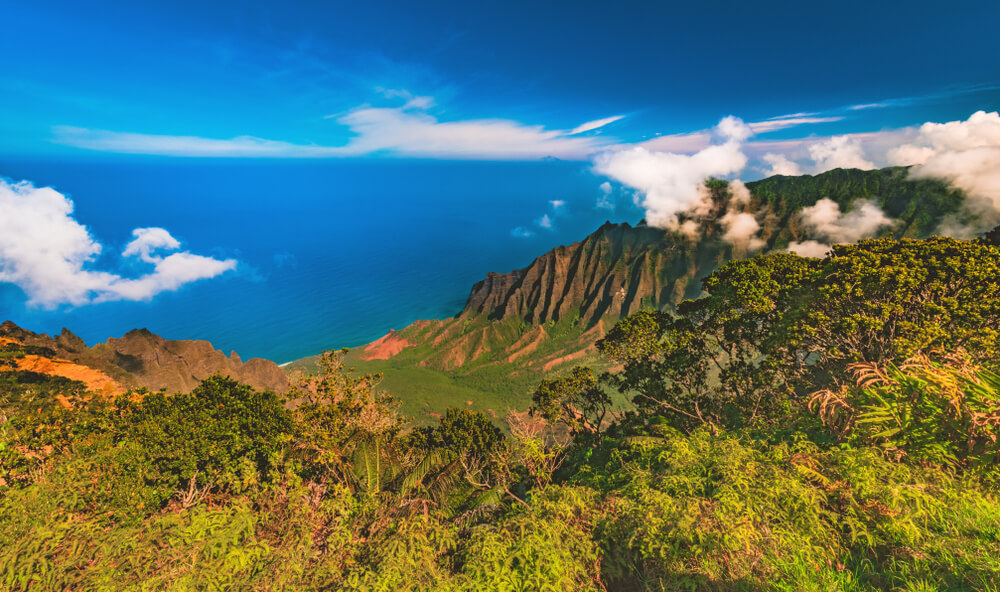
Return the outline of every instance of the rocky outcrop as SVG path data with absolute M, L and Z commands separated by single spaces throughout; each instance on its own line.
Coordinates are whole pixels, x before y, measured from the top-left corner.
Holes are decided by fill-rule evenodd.
M 56 357 L 102 371 L 122 384 L 133 387 L 143 387 L 153 390 L 164 389 L 168 392 L 188 392 L 210 375 L 220 373 L 260 389 L 268 389 L 283 393 L 289 389 L 289 380 L 285 372 L 273 362 L 257 358 L 243 362 L 234 351 L 228 357 L 204 340 L 167 340 L 144 329 L 136 329 L 119 338 L 113 338 L 89 348 L 83 340 L 66 329 L 54 337 L 25 330 L 8 320 L 0 326 L 0 335 L 15 339 L 23 343 L 53 350 Z
M 463 309 L 451 320 L 419 321 L 402 330 L 392 332 L 362 349 L 361 359 L 396 359 L 402 363 L 461 373 L 485 366 L 510 365 L 512 373 L 524 371 L 546 373 L 596 356 L 595 344 L 615 321 L 644 308 L 669 309 L 685 298 L 696 297 L 701 288 L 699 281 L 731 253 L 731 248 L 714 239 L 697 246 L 678 232 L 638 225 L 607 223 L 580 242 L 556 248 L 535 259 L 529 266 L 506 273 L 491 273 L 473 286 Z
M 582 241 L 554 249 L 534 260 L 528 267 L 503 274 L 491 273 L 483 280 L 474 285 L 459 318 L 467 318 L 485 315 L 492 321 L 516 317 L 534 325 L 573 318 L 589 326 L 606 317 L 621 318 L 642 308 L 662 308 L 674 305 L 679 299 L 695 296 L 700 288 L 693 280 L 700 270 L 699 259 L 707 258 L 713 268 L 720 251 L 701 253 L 676 240 L 676 233 L 643 225 L 615 224 L 607 223 Z
M 729 234 L 728 218 L 751 216 L 760 230 L 753 237 L 760 252 L 784 250 L 791 242 L 814 238 L 797 213 L 825 197 L 834 201 L 845 213 L 860 199 L 872 201 L 894 222 L 878 231 L 884 235 L 916 237 L 929 235 L 944 216 L 956 213 L 964 197 L 938 180 L 908 178 L 906 168 L 893 167 L 874 171 L 836 169 L 816 176 L 774 177 L 747 184 L 749 195 L 737 199 L 725 181 L 709 181 L 700 208 L 679 215 L 675 230 L 636 225 L 606 223 L 582 241 L 553 249 L 537 258 L 527 267 L 506 273 L 489 273 L 471 288 L 465 307 L 452 319 L 421 321 L 387 336 L 367 347 L 372 359 L 392 358 L 400 365 L 428 366 L 459 374 L 473 371 L 478 367 L 508 363 L 510 374 L 539 367 L 544 373 L 595 354 L 595 344 L 616 321 L 643 308 L 669 310 L 685 298 L 698 298 L 704 279 L 726 261 L 750 255 L 747 237 L 741 242 Z

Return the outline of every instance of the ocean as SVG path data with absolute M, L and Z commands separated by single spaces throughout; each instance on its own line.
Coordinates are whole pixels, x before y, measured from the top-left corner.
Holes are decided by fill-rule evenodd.
M 69 159 L 0 158 L 0 176 L 55 188 L 74 199 L 76 217 L 104 247 L 92 269 L 119 270 L 121 252 L 136 227 L 163 226 L 192 253 L 238 259 L 238 270 L 139 302 L 114 302 L 46 310 L 27 306 L 25 294 L 13 284 L 0 284 L 0 316 L 35 332 L 56 333 L 66 326 L 90 345 L 141 327 L 170 339 L 206 339 L 227 353 L 235 349 L 243 359 L 262 357 L 282 363 L 334 348 L 359 346 L 418 319 L 451 317 L 461 309 L 472 285 L 490 271 L 506 272 L 524 266 L 552 247 L 580 240 L 607 220 L 637 222 L 642 216 L 628 195 L 619 195 L 616 210 L 597 207 L 603 181 L 585 163 L 556 161 L 525 163 L 445 162 L 385 159 L 284 161 L 101 156 Z M 534 235 L 520 238 L 511 233 L 519 226 Z M 548 214 L 551 229 L 538 224 Z

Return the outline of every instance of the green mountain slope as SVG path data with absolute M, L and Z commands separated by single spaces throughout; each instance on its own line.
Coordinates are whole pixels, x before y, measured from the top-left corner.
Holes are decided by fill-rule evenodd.
M 696 234 L 637 225 L 607 223 L 580 242 L 552 249 L 524 268 L 507 273 L 491 273 L 472 287 L 465 307 L 452 319 L 418 321 L 349 354 L 348 361 L 360 371 L 384 373 L 384 387 L 404 402 L 404 411 L 421 421 L 430 421 L 433 414 L 451 406 L 464 406 L 502 416 L 506 408 L 526 408 L 532 390 L 541 378 L 558 374 L 578 364 L 607 365 L 597 357 L 595 344 L 618 319 L 644 308 L 668 310 L 684 299 L 698 297 L 701 280 L 725 261 L 748 254 L 723 240 L 725 215 L 734 209 L 751 213 L 758 222 L 764 251 L 785 249 L 792 242 L 811 238 L 796 213 L 826 197 L 846 211 L 858 200 L 869 199 L 897 222 L 880 230 L 881 236 L 914 237 L 929 236 L 944 217 L 959 210 L 964 196 L 938 180 L 908 178 L 906 168 L 896 167 L 870 171 L 836 169 L 816 176 L 778 176 L 747 184 L 751 197 L 749 204 L 736 204 L 726 181 L 707 181 L 711 205 L 697 217 L 689 215 L 680 220 L 696 225 Z M 308 358 L 289 365 L 291 371 L 310 371 L 316 360 Z

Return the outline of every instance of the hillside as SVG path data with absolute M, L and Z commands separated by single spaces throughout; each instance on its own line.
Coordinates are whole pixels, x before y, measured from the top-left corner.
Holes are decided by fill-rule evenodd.
M 559 373 L 581 363 L 607 367 L 596 355 L 595 344 L 618 319 L 644 308 L 669 310 L 682 300 L 699 296 L 702 280 L 726 260 L 748 256 L 747 250 L 724 240 L 724 217 L 730 212 L 750 213 L 760 227 L 761 252 L 786 249 L 791 242 L 809 239 L 811 235 L 797 214 L 827 197 L 847 212 L 858 200 L 869 200 L 896 222 L 877 231 L 876 236 L 913 237 L 929 236 L 945 216 L 957 211 L 964 197 L 938 180 L 908 178 L 904 166 L 869 171 L 838 169 L 814 176 L 777 176 L 746 184 L 751 197 L 747 203 L 737 203 L 725 181 L 708 181 L 709 208 L 680 218 L 697 232 L 653 228 L 642 222 L 636 225 L 607 223 L 581 241 L 546 252 L 526 267 L 506 273 L 490 273 L 472 287 L 465 306 L 455 317 L 441 320 L 420 320 L 350 353 L 349 361 L 361 371 L 385 373 L 384 387 L 404 401 L 404 411 L 426 419 L 448 406 L 459 405 L 500 415 L 508 407 L 523 407 L 540 378 Z M 289 370 L 310 372 L 314 367 L 315 357 L 292 363 Z
M 18 326 L 9 320 L 0 325 L 0 339 L 50 351 L 52 357 L 92 369 L 106 376 L 116 384 L 113 390 L 121 391 L 129 387 L 144 387 L 154 391 L 164 389 L 168 392 L 188 392 L 206 378 L 219 372 L 257 388 L 284 392 L 289 386 L 287 375 L 273 362 L 257 358 L 251 359 L 244 363 L 234 351 L 228 357 L 205 340 L 166 340 L 144 329 L 130 331 L 120 338 L 111 338 L 107 342 L 88 347 L 84 341 L 66 328 L 57 336 L 34 333 Z M 32 369 L 38 372 L 48 373 L 42 369 Z

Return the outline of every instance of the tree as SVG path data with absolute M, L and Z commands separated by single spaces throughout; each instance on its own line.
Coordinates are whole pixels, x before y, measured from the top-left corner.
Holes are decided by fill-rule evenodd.
M 729 262 L 703 281 L 706 297 L 681 302 L 674 317 L 655 311 L 640 311 L 619 322 L 598 345 L 598 350 L 623 366 L 623 370 L 608 378 L 621 392 L 633 394 L 633 401 L 641 411 L 666 415 L 679 427 L 686 429 L 705 424 L 716 426 L 759 420 L 782 414 L 786 401 L 775 387 L 781 384 L 784 368 L 770 362 L 762 353 L 761 346 L 795 301 L 799 289 L 811 280 L 818 266 L 816 261 L 787 253 L 777 253 Z
M 221 488 L 238 488 L 249 481 L 266 478 L 273 466 L 273 458 L 291 438 L 293 427 L 291 414 L 285 409 L 280 398 L 271 391 L 261 392 L 227 377 L 215 375 L 206 379 L 189 394 L 167 395 L 163 392 L 143 393 L 139 399 L 128 395 L 121 396 L 110 411 L 115 440 L 124 445 L 135 446 L 143 458 L 155 467 L 165 486 L 175 489 L 193 479 L 200 485 L 212 483 Z
M 396 438 L 405 423 L 398 413 L 399 404 L 389 395 L 376 389 L 381 380 L 381 374 L 354 375 L 353 368 L 345 368 L 344 359 L 347 350 L 323 352 L 320 361 L 320 373 L 301 381 L 289 396 L 305 400 L 295 410 L 297 429 L 296 447 L 299 453 L 304 455 L 308 463 L 307 474 L 320 479 L 329 477 L 356 490 L 378 493 L 400 470 Z
M 629 392 L 640 410 L 665 414 L 685 430 L 704 423 L 714 426 L 779 421 L 817 389 L 837 387 L 847 376 L 847 365 L 858 362 L 900 362 L 920 353 L 936 359 L 963 347 L 974 361 L 995 369 L 1000 361 L 997 327 L 1000 323 L 1000 249 L 984 242 L 934 237 L 924 240 L 884 238 L 834 246 L 825 260 L 804 258 L 788 253 L 774 253 L 728 263 L 704 280 L 705 297 L 680 303 L 673 319 L 659 313 L 640 312 L 622 321 L 597 345 L 601 351 L 625 367 L 610 380 L 623 392 Z
M 593 439 L 599 439 L 602 431 L 602 426 L 611 407 L 611 400 L 591 369 L 584 367 L 575 367 L 568 376 L 552 380 L 542 380 L 532 397 L 531 414 L 537 413 L 550 422 L 563 422 L 574 436 L 581 436 Z

